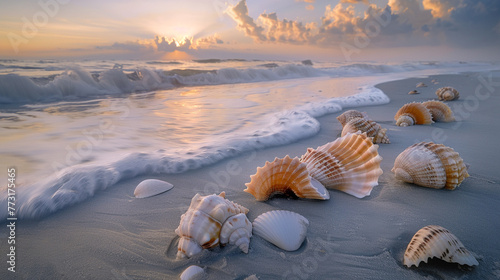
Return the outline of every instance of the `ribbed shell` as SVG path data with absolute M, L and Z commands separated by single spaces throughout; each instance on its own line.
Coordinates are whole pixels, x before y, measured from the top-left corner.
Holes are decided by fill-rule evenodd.
M 424 124 L 432 124 L 432 116 L 429 110 L 425 106 L 420 103 L 413 102 L 406 104 L 399 109 L 394 118 L 396 121 L 396 125 L 401 126 L 409 126 L 417 124 L 419 125 Z
M 432 117 L 432 120 L 438 122 L 450 122 L 455 121 L 455 118 L 453 113 L 449 106 L 444 103 L 440 101 L 435 101 L 431 100 L 422 103 L 431 113 Z
M 288 155 L 281 159 L 277 158 L 272 162 L 268 162 L 262 167 L 257 167 L 257 173 L 250 176 L 251 182 L 245 184 L 247 188 L 243 191 L 250 193 L 259 201 L 264 201 L 270 198 L 275 193 L 288 194 L 291 190 L 297 197 L 304 198 L 326 200 L 330 198 L 329 193 L 319 182 L 311 177 L 305 163 L 304 165 L 296 156 L 293 160 Z
M 392 171 L 398 179 L 421 186 L 433 188 L 444 188 L 452 190 L 459 186 L 464 179 L 468 177 L 467 168 L 459 154 L 449 147 L 431 142 L 420 142 L 409 147 L 399 154 L 395 161 Z
M 234 245 L 238 246 L 244 253 L 248 253 L 249 245 L 252 234 L 252 224 L 244 213 L 241 213 L 230 217 L 223 223 L 220 234 L 220 244 L 223 245 L 227 244 Z
M 416 85 L 417 89 L 419 87 L 427 87 L 427 85 L 425 83 L 421 82 Z
M 246 214 L 250 210 L 226 199 L 224 191 L 221 194 L 217 195 L 202 196 L 198 193 L 192 198 L 190 206 L 185 214 L 181 215 L 181 220 L 179 225 L 175 232 L 180 238 L 178 248 L 177 258 L 183 258 L 190 257 L 199 253 L 202 249 L 213 248 L 219 244 L 219 237 L 222 224 L 230 217 L 240 213 Z
M 356 197 L 361 198 L 370 195 L 371 191 L 378 183 L 378 178 L 383 172 L 380 165 L 382 158 L 378 153 L 378 145 L 374 145 L 369 137 L 364 133 L 350 133 L 332 142 L 326 144 L 315 149 L 309 148 L 305 154 L 300 159 L 306 164 L 311 176 L 321 182 L 325 187 L 340 190 Z
M 306 218 L 297 213 L 284 210 L 273 210 L 260 215 L 253 221 L 253 228 L 254 234 L 259 236 L 270 242 L 280 248 L 287 251 L 294 251 L 301 247 L 306 235 L 309 222 Z
M 459 93 L 455 88 L 451 87 L 441 87 L 443 88 L 439 88 L 436 92 L 436 94 L 439 100 L 449 101 L 458 99 L 459 97 Z
M 462 265 L 477 266 L 479 263 L 475 258 L 464 246 L 459 239 L 445 228 L 434 225 L 429 225 L 421 229 L 415 234 L 407 247 L 404 257 L 403 263 L 408 267 L 415 265 L 417 268 L 422 261 L 427 263 L 428 259 L 435 257 L 450 263 L 458 263 Z
M 349 121 L 355 118 L 368 118 L 367 114 L 365 112 L 361 112 L 356 110 L 349 110 L 345 112 L 337 117 L 337 119 L 341 124 L 343 126 Z
M 390 141 L 386 134 L 387 130 L 386 128 L 382 128 L 379 124 L 373 121 L 362 118 L 354 118 L 347 122 L 343 127 L 342 131 L 341 136 L 345 136 L 349 133 L 356 133 L 357 131 L 366 132 L 368 136 L 373 138 L 373 143 L 383 143 L 387 144 L 391 142 Z

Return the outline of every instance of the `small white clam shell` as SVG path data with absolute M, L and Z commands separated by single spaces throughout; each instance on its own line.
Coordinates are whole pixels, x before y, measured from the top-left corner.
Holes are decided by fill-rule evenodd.
M 287 251 L 294 251 L 298 249 L 305 239 L 309 222 L 306 218 L 297 213 L 284 210 L 274 210 L 262 214 L 255 219 L 253 223 L 253 230 L 254 234 L 259 236 L 270 242 L 280 248 Z
M 204 279 L 206 274 L 205 275 L 204 269 L 200 267 L 195 265 L 192 265 L 187 268 L 181 273 L 180 278 L 182 280 L 199 280 Z
M 169 190 L 173 188 L 172 184 L 167 182 L 155 179 L 147 179 L 138 184 L 134 191 L 134 196 L 137 198 L 144 198 L 154 196 L 160 194 Z

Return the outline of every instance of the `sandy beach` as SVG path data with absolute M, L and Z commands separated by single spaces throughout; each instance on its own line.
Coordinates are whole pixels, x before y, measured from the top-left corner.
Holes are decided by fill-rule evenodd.
M 500 130 L 498 104 L 500 104 L 498 73 L 464 73 L 457 75 L 441 75 L 406 79 L 377 85 L 391 100 L 390 104 L 357 108 L 387 129 L 391 144 L 380 144 L 378 152 L 383 158 L 381 166 L 384 172 L 370 196 L 360 199 L 338 191 L 330 191 L 330 201 L 319 201 L 278 197 L 262 203 L 243 190 L 258 167 L 277 157 L 300 156 L 310 147 L 315 148 L 339 137 L 342 127 L 336 118 L 342 112 L 319 118 L 322 130 L 315 136 L 287 145 L 250 152 L 203 168 L 176 175 L 144 176 L 122 181 L 116 185 L 98 193 L 91 199 L 50 215 L 38 221 L 18 220 L 16 233 L 17 257 L 16 273 L 0 272 L 1 279 L 176 279 L 185 268 L 194 264 L 204 268 L 208 279 L 244 279 L 252 275 L 262 279 L 500 279 L 500 220 L 497 213 L 500 203 L 500 176 L 497 162 L 500 155 L 496 138 Z M 227 198 L 250 209 L 248 216 L 250 222 L 266 211 L 281 209 L 297 212 L 307 218 L 310 222 L 305 243 L 296 251 L 287 253 L 257 236 L 252 237 L 248 255 L 234 246 L 205 250 L 191 259 L 175 260 L 178 238 L 174 232 L 195 193 L 206 195 L 224 191 Z M 433 141 L 454 148 L 469 166 L 469 177 L 454 191 L 426 188 L 404 183 L 396 179 L 391 171 L 396 156 L 409 146 L 420 141 Z M 460 268 L 456 265 L 437 261 L 410 268 L 403 265 L 403 254 L 413 234 L 425 225 L 440 225 L 454 233 L 479 261 L 479 266 L 469 269 Z M 452 86 L 460 91 L 460 100 L 448 102 L 457 117 L 456 122 L 404 127 L 397 127 L 393 118 L 397 110 L 407 102 L 436 99 L 435 90 L 444 86 Z M 132 196 L 137 183 L 149 178 L 164 180 L 175 185 L 171 191 L 149 198 L 137 199 Z M 6 234 L 2 233 L 0 247 L 5 263 L 7 247 Z M 421 81 L 429 86 L 417 89 L 421 94 L 407 95 Z

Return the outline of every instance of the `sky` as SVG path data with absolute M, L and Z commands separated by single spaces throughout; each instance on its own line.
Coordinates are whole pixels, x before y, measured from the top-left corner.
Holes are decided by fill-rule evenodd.
M 0 58 L 54 58 L 177 59 L 208 58 L 297 59 L 310 59 L 334 61 L 352 61 L 451 60 L 477 60 L 500 61 L 500 0 L 247 0 L 145 0 L 141 1 L 121 0 L 98 1 L 94 0 L 21 0 L 0 2 Z

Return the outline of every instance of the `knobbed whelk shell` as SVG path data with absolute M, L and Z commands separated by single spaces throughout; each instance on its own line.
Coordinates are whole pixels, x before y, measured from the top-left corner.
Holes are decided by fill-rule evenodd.
M 408 245 L 404 255 L 403 263 L 408 267 L 415 265 L 417 268 L 422 261 L 427 263 L 428 259 L 435 257 L 450 263 L 457 263 L 461 265 L 476 266 L 479 264 L 475 258 L 464 246 L 458 238 L 446 229 L 440 226 L 430 225 L 419 230 L 413 237 Z
M 181 216 L 181 220 L 179 225 L 175 232 L 180 237 L 178 247 L 177 258 L 188 258 L 199 253 L 204 249 L 212 248 L 218 245 L 220 233 L 224 223 L 231 217 L 241 213 L 246 214 L 250 210 L 226 199 L 224 191 L 221 194 L 204 196 L 197 194 L 192 198 L 190 206 L 186 213 Z
M 452 190 L 459 186 L 463 180 L 469 176 L 467 168 L 459 154 L 449 147 L 431 142 L 420 142 L 409 147 L 399 154 L 395 161 L 394 166 L 391 171 L 395 173 L 396 178 L 409 183 L 413 183 L 421 186 L 440 189 L 444 188 Z
M 362 118 L 354 118 L 347 122 L 343 127 L 342 131 L 341 136 L 345 136 L 349 133 L 354 133 L 358 131 L 365 132 L 367 133 L 367 136 L 372 137 L 373 143 L 384 143 L 388 144 L 390 141 L 386 134 L 387 130 L 386 128 L 382 128 L 379 124 L 373 121 Z
M 431 100 L 422 103 L 431 113 L 433 122 L 434 121 L 445 122 L 450 122 L 455 121 L 455 118 L 453 113 L 449 106 L 444 103 L 440 101 L 435 101 Z
M 345 112 L 337 117 L 337 119 L 341 124 L 343 126 L 348 122 L 353 119 L 358 118 L 368 118 L 367 114 L 365 112 L 361 112 L 356 110 L 349 110 Z
M 432 116 L 429 110 L 425 106 L 420 103 L 414 103 L 409 103 L 400 108 L 396 114 L 394 118 L 396 121 L 396 125 L 406 127 L 404 126 L 409 126 L 417 124 L 419 125 L 424 124 L 432 124 Z
M 321 146 L 316 149 L 308 148 L 307 152 L 301 157 L 301 161 L 307 164 L 307 168 L 312 176 L 328 188 L 340 190 L 356 197 L 361 198 L 370 195 L 371 191 L 378 183 L 378 178 L 383 172 L 380 165 L 382 158 L 378 153 L 378 145 L 374 145 L 370 137 L 367 137 L 366 133 L 350 133 L 334 141 Z
M 265 201 L 275 193 L 288 194 L 292 191 L 297 197 L 304 198 L 326 200 L 330 198 L 329 193 L 322 184 L 310 176 L 309 172 L 305 164 L 296 157 L 292 160 L 288 155 L 281 159 L 277 158 L 272 162 L 266 162 L 265 167 L 257 167 L 257 173 L 250 176 L 251 182 L 245 184 L 247 188 L 243 191 L 250 193 L 259 201 Z
M 254 234 L 261 237 L 280 248 L 287 251 L 294 251 L 298 249 L 304 241 L 309 223 L 307 219 L 299 214 L 294 212 L 283 210 L 274 210 L 262 214 L 255 219 L 253 223 L 253 228 Z
M 459 93 L 455 88 L 449 87 L 441 87 L 443 88 L 439 88 L 436 92 L 436 96 L 437 95 L 439 100 L 449 101 L 458 99 L 459 97 Z

